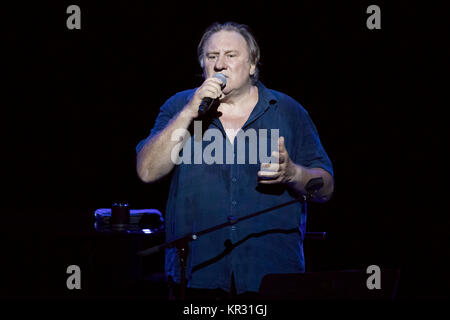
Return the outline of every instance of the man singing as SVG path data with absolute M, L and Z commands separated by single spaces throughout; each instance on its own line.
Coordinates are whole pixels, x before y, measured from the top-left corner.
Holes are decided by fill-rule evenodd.
M 265 213 L 201 236 L 190 244 L 186 273 L 188 288 L 201 289 L 205 297 L 211 297 L 213 292 L 257 293 L 264 275 L 275 273 L 304 273 L 303 239 L 306 231 L 306 213 L 300 200 L 284 207 L 279 205 L 307 196 L 310 201 L 326 202 L 331 197 L 334 186 L 332 165 L 320 141 L 317 131 L 306 110 L 296 101 L 285 94 L 265 87 L 258 79 L 258 66 L 260 51 L 256 41 L 246 25 L 229 22 L 223 24 L 215 23 L 206 30 L 198 46 L 198 57 L 205 81 L 197 88 L 177 93 L 164 103 L 148 138 L 141 141 L 137 147 L 137 172 L 141 180 L 150 184 L 171 173 L 171 183 L 166 211 L 166 240 L 168 241 L 263 210 L 278 207 Z M 166 250 L 166 274 L 176 283 L 180 282 L 180 264 L 177 248 Z M 223 157 L 222 161 L 208 161 L 191 152 L 192 161 L 174 161 L 174 155 L 186 158 L 187 152 L 196 149 L 196 144 L 205 150 L 210 143 L 223 146 L 212 153 L 216 160 Z M 214 130 L 220 134 L 211 139 L 189 135 L 196 123 L 206 130 Z M 321 178 L 324 184 L 312 194 L 304 188 L 313 178 Z M 204 114 L 199 114 L 199 107 L 209 97 L 214 105 Z M 260 155 L 263 145 L 268 146 L 270 161 Z M 256 153 L 258 161 L 250 161 Z

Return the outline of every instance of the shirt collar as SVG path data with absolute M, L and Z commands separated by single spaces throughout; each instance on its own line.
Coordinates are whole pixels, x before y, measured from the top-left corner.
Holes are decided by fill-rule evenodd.
M 255 121 L 260 117 L 266 112 L 268 108 L 275 105 L 277 101 L 277 99 L 273 93 L 262 84 L 259 80 L 256 84 L 258 91 L 258 101 L 256 105 L 252 111 L 248 119 L 244 125 L 242 129 L 243 129 Z
M 242 128 L 243 129 L 255 121 L 265 113 L 270 106 L 275 106 L 278 100 L 276 96 L 274 95 L 272 91 L 266 88 L 261 81 L 257 81 L 256 85 L 258 89 L 258 101 L 246 122 Z M 222 127 L 218 118 L 214 118 L 212 122 L 218 127 L 220 128 Z M 195 90 L 186 98 L 186 102 L 190 100 L 195 92 Z

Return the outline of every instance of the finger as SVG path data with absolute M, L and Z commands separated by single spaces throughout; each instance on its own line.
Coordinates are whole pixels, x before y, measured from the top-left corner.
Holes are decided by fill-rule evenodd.
M 219 92 L 221 92 L 221 88 L 220 84 L 219 84 L 214 81 L 205 81 L 203 85 L 201 86 L 206 87 L 213 88 Z
M 288 156 L 287 152 L 282 152 L 284 153 L 280 153 L 279 158 L 279 163 L 281 164 L 286 162 L 288 157 Z
M 287 152 L 285 145 L 285 141 L 283 136 L 282 136 L 278 138 L 278 142 L 279 150 L 280 153 L 285 152 Z
M 273 151 L 271 155 L 272 159 L 272 163 L 276 163 L 280 164 L 285 162 L 288 156 L 286 152 L 285 153 L 281 153 L 279 152 Z
M 205 85 L 203 88 L 203 93 L 204 97 L 207 97 L 215 99 L 221 95 L 222 94 L 221 90 L 214 86 L 209 85 Z
M 214 97 L 218 94 L 217 90 L 214 89 L 216 88 L 206 87 L 203 90 L 204 94 L 208 96 L 209 97 Z
M 219 79 L 218 78 L 214 78 L 215 81 L 217 82 L 221 89 L 225 87 L 227 85 Z
M 281 173 L 277 171 L 258 171 L 258 177 L 261 179 L 277 179 L 280 175 Z
M 219 89 L 221 89 L 223 84 L 221 80 L 217 78 L 213 77 L 208 79 L 203 83 L 213 84 L 211 85 L 218 86 Z
M 278 144 L 280 156 L 280 162 L 284 162 L 287 161 L 288 157 L 289 157 L 288 154 L 287 150 L 285 146 L 285 141 L 283 136 L 280 136 L 278 140 Z
M 262 163 L 261 166 L 261 171 L 279 171 L 280 169 L 280 165 L 277 163 Z
M 257 182 L 261 184 L 265 184 L 269 185 L 272 184 L 277 184 L 281 183 L 279 179 L 271 180 L 272 179 L 269 179 L 265 180 L 260 180 Z

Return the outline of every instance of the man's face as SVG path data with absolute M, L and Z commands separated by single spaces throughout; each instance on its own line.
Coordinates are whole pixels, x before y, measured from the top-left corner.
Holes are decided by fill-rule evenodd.
M 205 45 L 204 52 L 204 71 L 206 78 L 210 78 L 213 74 L 218 72 L 224 74 L 227 78 L 227 84 L 223 91 L 225 95 L 228 94 L 234 90 L 242 88 L 250 83 L 250 75 L 253 75 L 255 71 L 255 65 L 251 64 L 249 58 L 249 53 L 245 39 L 238 33 L 234 31 L 228 31 L 222 30 L 212 35 Z

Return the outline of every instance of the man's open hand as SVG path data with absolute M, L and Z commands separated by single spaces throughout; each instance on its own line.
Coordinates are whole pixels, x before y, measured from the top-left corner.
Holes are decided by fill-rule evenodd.
M 272 151 L 272 157 L 275 161 L 271 163 L 262 163 L 260 171 L 258 171 L 258 177 L 259 183 L 264 184 L 278 184 L 283 183 L 288 184 L 293 183 L 298 173 L 299 167 L 294 164 L 291 160 L 286 149 L 284 142 L 284 137 L 279 137 L 278 142 L 278 147 L 279 151 Z

